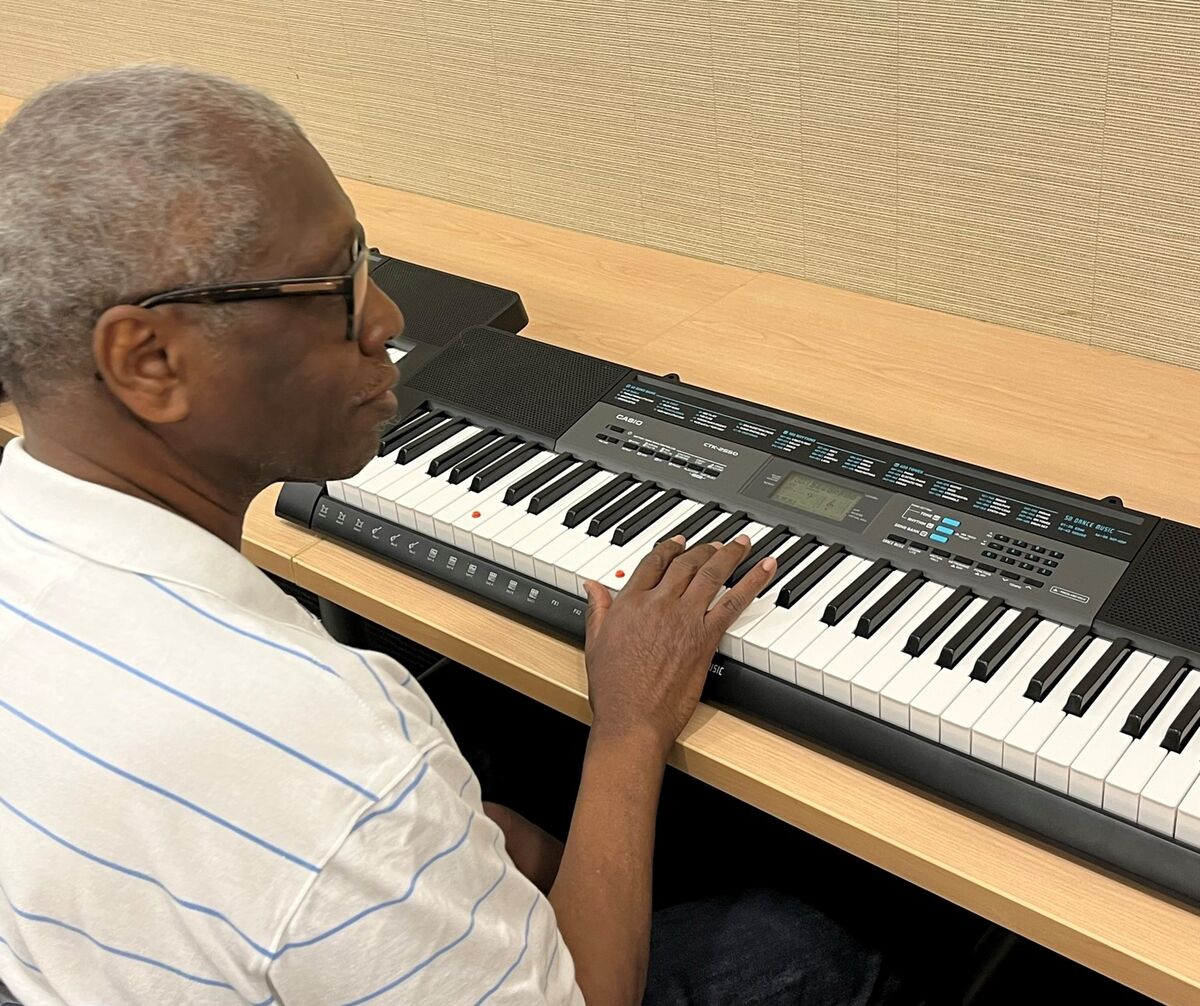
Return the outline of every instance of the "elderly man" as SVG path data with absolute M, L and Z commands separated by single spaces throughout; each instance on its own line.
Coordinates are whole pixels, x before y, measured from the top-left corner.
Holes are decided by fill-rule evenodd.
M 616 599 L 590 583 L 587 661 L 593 724 L 566 849 L 514 813 L 482 802 L 477 780 L 419 684 L 386 656 L 344 647 L 237 552 L 244 514 L 251 499 L 272 481 L 349 477 L 367 461 L 396 406 L 385 342 L 403 328 L 400 312 L 367 278 L 364 231 L 330 170 L 288 114 L 259 93 L 222 79 L 179 68 L 141 67 L 96 74 L 52 87 L 28 102 L 0 134 L 0 378 L 19 407 L 27 433 L 4 451 L 0 485 L 0 981 L 23 1005 L 212 1003 L 629 1004 L 645 1001 L 869 1003 L 894 994 L 879 959 L 803 906 L 768 903 L 770 936 L 730 937 L 733 961 L 650 954 L 653 822 L 667 753 L 695 707 L 715 641 L 772 574 L 769 559 L 708 609 L 749 544 L 659 545 Z M 722 925 L 698 906 L 696 925 Z M 323 276 L 302 288 L 277 281 Z

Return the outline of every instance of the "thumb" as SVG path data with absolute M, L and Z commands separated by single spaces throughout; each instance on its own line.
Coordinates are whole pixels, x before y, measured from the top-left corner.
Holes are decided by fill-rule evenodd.
M 612 596 L 608 588 L 594 581 L 588 580 L 582 584 L 588 601 L 586 619 L 586 637 L 591 639 L 599 629 L 612 603 Z

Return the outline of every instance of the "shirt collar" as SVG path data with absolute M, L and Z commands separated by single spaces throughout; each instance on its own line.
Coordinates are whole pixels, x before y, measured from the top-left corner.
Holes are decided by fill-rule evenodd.
M 22 437 L 5 444 L 0 465 L 0 515 L 18 528 L 80 556 L 108 566 L 198 588 L 243 607 L 253 608 L 273 617 L 294 617 L 282 591 L 259 569 L 220 538 L 183 517 L 147 501 L 71 476 L 32 457 L 24 448 Z

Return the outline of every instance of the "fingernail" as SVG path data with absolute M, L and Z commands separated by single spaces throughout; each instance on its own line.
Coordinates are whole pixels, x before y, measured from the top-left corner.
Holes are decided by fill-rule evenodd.
M 686 538 L 682 535 L 674 535 L 671 540 L 682 545 L 682 544 L 686 544 Z
M 769 557 L 762 561 L 762 568 L 769 573 L 771 573 L 775 571 L 777 565 L 777 561 L 775 557 Z
M 747 546 L 751 543 L 750 539 L 747 535 L 743 534 L 739 534 L 735 540 L 736 542 Z
M 715 541 L 711 543 L 714 548 L 718 549 L 723 547 L 724 543 L 720 541 Z

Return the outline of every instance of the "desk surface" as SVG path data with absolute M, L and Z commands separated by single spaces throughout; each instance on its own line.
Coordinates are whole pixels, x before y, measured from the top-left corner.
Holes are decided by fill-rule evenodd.
M 526 334 L 653 371 L 678 371 L 684 380 L 1094 496 L 1120 494 L 1128 505 L 1200 523 L 1200 373 L 776 276 L 697 261 L 359 183 L 345 183 L 372 238 L 385 252 L 519 290 L 533 320 Z M 703 705 L 675 748 L 674 765 L 853 853 L 1167 1003 L 1200 1002 L 1200 914 L 839 756 Z M 288 525 L 273 516 L 270 489 L 247 515 L 243 549 L 256 563 L 578 718 L 588 718 L 580 650 L 504 615 Z M 0 439 L 20 429 L 11 407 L 0 404 Z

